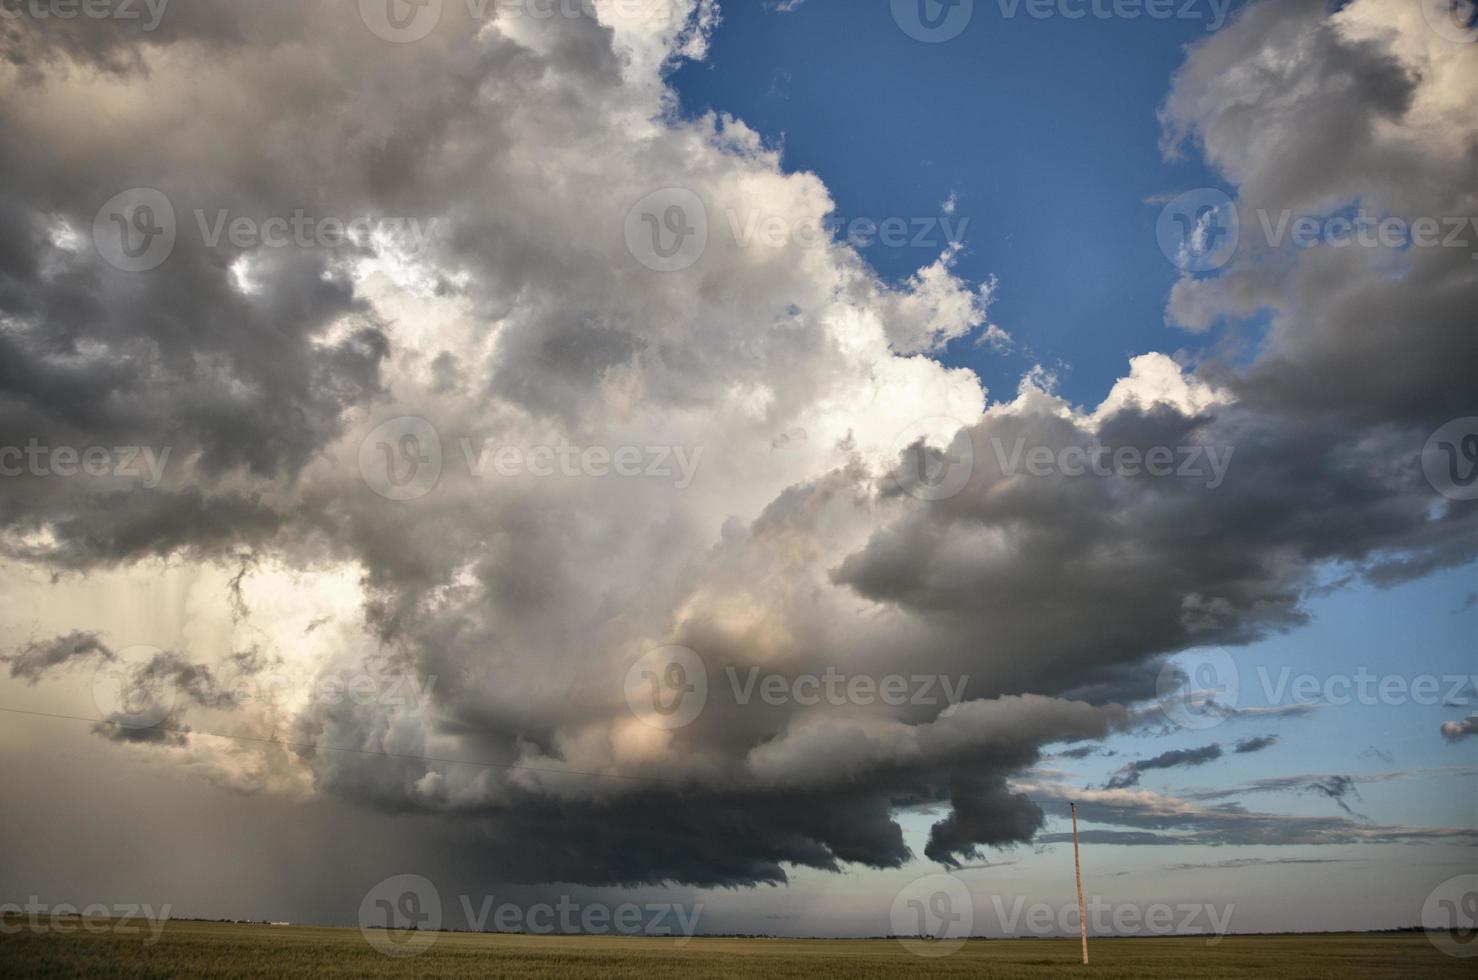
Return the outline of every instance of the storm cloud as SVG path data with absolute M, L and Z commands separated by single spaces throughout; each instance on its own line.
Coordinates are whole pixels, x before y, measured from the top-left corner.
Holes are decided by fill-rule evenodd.
M 787 868 L 897 867 L 910 858 L 898 815 L 937 809 L 925 856 L 947 866 L 1038 839 L 1057 788 L 1018 781 L 1056 743 L 1101 739 L 1134 723 L 1166 656 L 1197 646 L 1237 647 L 1302 625 L 1327 568 L 1384 587 L 1471 561 L 1478 507 L 1437 494 L 1420 465 L 1428 435 L 1472 407 L 1478 265 L 1441 249 L 1382 255 L 1377 276 L 1354 253 L 1245 251 L 1220 276 L 1182 278 L 1168 302 L 1179 345 L 1225 318 L 1267 311 L 1273 327 L 1255 353 L 1139 354 L 1099 406 L 1071 405 L 1040 370 L 1000 398 L 932 357 L 946 341 L 992 334 L 988 284 L 957 278 L 951 250 L 900 284 L 885 283 L 845 242 L 744 244 L 723 233 L 726 212 L 822 222 L 835 206 L 817 175 L 793 172 L 741 119 L 678 113 L 663 70 L 703 55 L 717 7 L 700 0 L 545 19 L 447 4 L 434 31 L 409 44 L 378 37 L 350 4 L 200 0 L 171 6 L 159 30 L 141 36 L 84 21 L 0 26 L 0 360 L 0 445 L 170 450 L 156 486 L 128 474 L 21 474 L 0 499 L 0 556 L 75 589 L 99 572 L 151 577 L 161 562 L 278 575 L 277 607 L 218 597 L 242 633 L 269 644 L 295 593 L 354 608 L 325 625 L 319 610 L 271 655 L 314 677 L 347 667 L 419 681 L 430 703 L 315 697 L 286 709 L 229 695 L 219 665 L 174 640 L 80 631 L 18 649 L 9 668 L 28 683 L 139 642 L 168 647 L 139 676 L 178 695 L 168 725 L 98 728 L 121 751 L 168 753 L 249 793 L 292 792 L 442 822 L 475 839 L 464 852 L 507 880 L 738 885 L 786 881 Z M 1189 53 L 1162 112 L 1169 148 L 1191 144 L 1236 187 L 1242 208 L 1323 208 L 1355 197 L 1402 214 L 1473 212 L 1478 122 L 1471 49 L 1437 43 L 1398 0 L 1355 0 L 1334 13 L 1262 3 Z M 1121 843 L 1417 841 L 1460 834 L 1186 804 L 1130 790 L 1144 770 L 1209 762 L 1223 751 L 1216 745 L 1132 763 L 1120 789 L 1088 792 L 1082 811 Z M 757 668 L 782 677 L 931 678 L 959 687 L 962 704 L 919 698 L 743 699 L 724 679 Z M 678 188 L 703 204 L 711 234 L 687 269 L 657 272 L 627 230 L 639 201 Z M 627 680 L 653 650 L 689 649 L 707 701 L 687 725 L 654 724 L 633 706 Z M 173 250 L 157 268 L 131 272 L 107 242 L 109 202 L 133 188 L 157 190 L 174 214 Z M 1199 447 L 1218 465 L 1199 479 L 1023 470 L 1023 459 L 1069 459 L 1099 448 L 1154 460 L 1156 447 Z M 256 229 L 314 219 L 307 244 L 210 232 L 221 215 Z M 969 460 L 956 493 L 918 485 L 919 464 Z M 517 461 L 579 459 L 571 472 L 499 471 L 499 449 Z M 659 458 L 699 460 L 689 485 L 653 476 Z M 623 447 L 642 454 L 640 473 L 617 475 Z M 210 632 L 188 621 L 179 633 L 204 646 Z M 376 234 L 329 235 L 361 218 Z M 253 747 L 213 733 L 285 742 Z M 1252 56 L 1263 71 L 1224 71 Z

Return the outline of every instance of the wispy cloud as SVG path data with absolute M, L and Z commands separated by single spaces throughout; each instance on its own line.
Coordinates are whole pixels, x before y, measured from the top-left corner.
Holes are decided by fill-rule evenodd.
M 1186 690 L 1153 702 L 1139 709 L 1135 717 L 1134 731 L 1139 734 L 1168 736 L 1184 730 L 1166 721 L 1167 715 L 1181 707 L 1188 707 L 1197 713 L 1219 722 L 1233 722 L 1249 720 L 1268 720 L 1301 718 L 1311 716 L 1326 706 L 1318 703 L 1298 702 L 1289 704 L 1254 707 L 1240 707 L 1224 704 L 1216 700 L 1216 691 Z
M 1060 783 L 1012 783 L 1012 788 L 1038 799 L 1077 802 L 1079 818 L 1093 824 L 1130 828 L 1126 831 L 1091 829 L 1079 835 L 1087 842 L 1133 845 L 1337 845 L 1371 843 L 1415 843 L 1453 841 L 1478 842 L 1478 827 L 1424 827 L 1362 823 L 1346 816 L 1305 816 L 1255 812 L 1235 803 L 1208 806 L 1195 797 L 1170 795 L 1137 788 L 1107 789 L 1084 789 Z M 1039 835 L 1035 842 L 1045 844 L 1071 842 L 1071 833 Z
M 1448 742 L 1456 742 L 1478 734 L 1478 715 L 1471 715 L 1461 721 L 1445 721 L 1441 727 L 1441 734 Z
M 1328 858 L 1238 858 L 1210 863 L 1180 863 L 1161 866 L 1164 871 L 1204 870 L 1229 870 L 1253 867 L 1288 865 L 1307 865 L 1345 863 L 1346 859 Z
M 1223 754 L 1221 746 L 1215 743 L 1197 748 L 1168 751 L 1152 758 L 1130 762 L 1113 775 L 1107 784 L 1107 788 L 1123 788 L 1137 785 L 1143 772 L 1152 770 L 1203 765 L 1221 758 Z
M 1377 784 L 1416 778 L 1471 778 L 1478 775 L 1478 767 L 1424 767 L 1378 773 L 1350 774 L 1299 774 L 1265 778 L 1221 788 L 1184 791 L 1182 797 L 1189 800 L 1219 800 L 1254 794 L 1281 793 L 1314 793 L 1331 799 L 1350 812 L 1343 802 L 1347 796 L 1359 797 L 1356 787 L 1360 785 Z

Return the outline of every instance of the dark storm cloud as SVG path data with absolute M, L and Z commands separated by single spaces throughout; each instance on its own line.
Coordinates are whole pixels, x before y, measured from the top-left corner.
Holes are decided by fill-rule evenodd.
M 787 865 L 839 871 L 844 863 L 897 868 L 911 855 L 885 800 L 863 791 L 857 795 L 808 800 L 803 796 L 756 797 L 752 795 L 688 799 L 678 806 L 667 793 L 624 801 L 612 808 L 535 803 L 477 821 L 486 838 L 481 847 L 489 864 L 510 881 L 539 882 L 570 880 L 588 884 L 621 885 L 662 882 L 699 884 L 785 882 Z M 619 821 L 620 835 L 610 834 L 611 820 Z
M 140 647 L 118 652 L 97 634 L 76 632 L 44 642 L 31 643 L 12 655 L 0 656 L 0 662 L 9 662 L 12 676 L 25 678 L 32 685 L 79 662 L 114 665 L 107 675 L 99 674 L 97 697 L 115 700 L 118 705 L 152 706 L 158 703 L 161 693 L 167 698 L 168 719 L 129 720 L 125 712 L 113 711 L 94 731 L 119 741 L 173 744 L 182 741 L 165 730 L 176 727 L 188 705 L 228 711 L 240 706 L 236 693 L 226 688 L 209 665 L 194 662 L 179 652 Z M 236 677 L 246 677 L 261 672 L 267 664 L 255 652 L 235 654 L 227 659 Z M 165 729 L 151 734 L 147 729 Z
M 146 70 L 148 48 L 188 41 L 215 45 L 243 41 L 233 4 L 219 0 L 139 0 L 135 4 L 115 0 L 90 8 L 108 12 L 108 16 L 81 16 L 75 6 L 67 17 L 65 9 L 54 4 L 33 4 L 13 1 L 6 4 L 7 16 L 0 18 L 0 55 L 21 69 L 38 74 L 60 61 L 73 60 L 104 71 L 121 72 Z M 279 0 L 264 0 L 252 6 L 270 7 Z
M 570 874 L 587 883 L 616 884 L 663 881 L 700 885 L 785 881 L 784 864 L 835 870 L 846 863 L 895 868 L 912 855 L 894 818 L 894 808 L 951 803 L 953 811 L 932 828 L 925 853 L 948 866 L 978 856 L 980 846 L 1004 847 L 1027 841 L 1043 825 L 1043 812 L 1023 794 L 1008 792 L 1004 775 L 1037 760 L 1042 729 L 1066 733 L 1077 726 L 1105 732 L 1108 721 L 1086 705 L 1066 706 L 1059 719 L 1047 698 L 1001 706 L 973 705 L 931 725 L 890 727 L 871 733 L 864 747 L 847 728 L 797 731 L 755 746 L 747 773 L 726 773 L 714 790 L 664 779 L 601 779 L 591 774 L 519 771 L 495 799 L 458 792 L 457 785 L 479 774 L 476 766 L 435 766 L 431 777 L 417 760 L 309 750 L 325 789 L 391 811 L 406 809 L 406 783 L 413 780 L 422 805 L 449 812 L 483 829 L 501 874 L 516 880 L 551 881 Z M 345 747 L 350 734 L 362 731 L 361 707 L 343 702 L 318 712 L 314 725 L 300 727 L 297 737 L 309 743 Z M 717 726 L 687 736 L 712 741 L 707 751 L 719 751 L 734 738 Z M 465 745 L 493 748 L 501 742 L 482 729 L 465 729 Z M 375 740 L 389 751 L 412 751 L 407 744 Z M 550 789 L 566 799 L 547 799 Z
M 187 744 L 190 728 L 179 724 L 177 716 L 169 716 L 161 724 L 141 725 L 127 714 L 114 713 L 92 727 L 93 733 L 112 742 L 135 745 L 180 747 Z
M 1240 754 L 1252 753 L 1264 750 L 1278 744 L 1279 738 L 1275 735 L 1252 737 L 1240 740 L 1235 744 L 1234 752 Z
M 1004 780 L 985 779 L 961 773 L 951 781 L 952 813 L 931 828 L 924 855 L 948 867 L 957 867 L 965 860 L 980 859 L 983 847 L 1008 847 L 1033 838 L 1045 823 L 1044 811 L 1025 794 L 1008 792 Z
M 1236 449 L 1224 483 L 1213 490 L 1195 481 L 1123 477 L 1100 479 L 1003 473 L 995 451 L 1018 442 L 1057 449 L 1089 440 L 1067 420 L 1045 415 L 989 416 L 971 431 L 977 471 L 966 491 L 926 508 L 916 508 L 881 530 L 837 567 L 835 581 L 876 602 L 894 604 L 981 647 L 1010 649 L 1044 643 L 1059 654 L 1059 667 L 1037 659 L 1002 666 L 988 676 L 998 684 L 1058 692 L 1082 683 L 1082 676 L 1192 646 L 1240 644 L 1305 622 L 1302 600 L 1320 563 L 1341 562 L 1384 584 L 1469 560 L 1478 510 L 1458 502 L 1432 518 L 1433 492 L 1421 475 L 1416 456 L 1426 435 L 1410 430 L 1362 430 L 1329 420 L 1306 421 L 1262 414 L 1244 405 L 1222 409 L 1213 417 L 1189 417 L 1167 408 L 1126 408 L 1103 423 L 1106 446 L 1228 446 Z M 996 550 L 961 554 L 959 542 L 975 534 L 994 541 Z M 992 693 L 984 682 L 971 693 Z M 1257 712 L 1228 706 L 1228 713 Z
M 42 561 L 57 569 L 81 570 L 151 557 L 186 556 L 207 558 L 225 556 L 237 548 L 270 538 L 281 525 L 281 516 L 256 501 L 231 492 L 208 495 L 191 486 L 175 492 L 106 490 L 81 494 L 69 501 L 74 512 L 58 514 L 54 497 L 48 525 L 54 540 L 43 546 L 7 543 L 2 550 L 13 558 Z M 42 515 L 27 511 L 11 527 L 39 529 Z
M 235 706 L 235 696 L 221 688 L 212 670 L 207 666 L 191 662 L 181 654 L 171 651 L 161 651 L 129 673 L 129 681 L 139 693 L 146 692 L 162 685 L 169 685 L 188 701 L 204 707 L 230 708 Z
M 1115 789 L 1139 785 L 1143 772 L 1161 769 L 1200 766 L 1221 758 L 1223 754 L 1222 746 L 1213 743 L 1202 747 L 1182 750 L 1171 750 L 1154 757 L 1130 762 L 1111 777 L 1105 788 Z
M 1169 148 L 1194 140 L 1210 164 L 1238 186 L 1237 205 L 1246 222 L 1238 258 L 1215 279 L 1182 279 L 1169 303 L 1171 320 L 1202 330 L 1221 312 L 1245 316 L 1262 309 L 1273 314 L 1271 333 L 1251 371 L 1217 371 L 1249 401 L 1314 417 L 1332 414 L 1366 426 L 1403 423 L 1430 429 L 1472 412 L 1476 400 L 1471 373 L 1459 367 L 1478 361 L 1478 332 L 1471 329 L 1478 298 L 1478 267 L 1470 257 L 1474 247 L 1411 248 L 1400 256 L 1410 267 L 1398 276 L 1380 273 L 1385 256 L 1366 249 L 1315 248 L 1300 256 L 1284 242 L 1267 242 L 1260 214 L 1275 226 L 1282 212 L 1319 215 L 1356 202 L 1382 216 L 1442 218 L 1478 214 L 1478 191 L 1470 178 L 1478 165 L 1478 142 L 1469 126 L 1454 130 L 1437 120 L 1447 113 L 1469 114 L 1474 51 L 1432 33 L 1415 17 L 1408 47 L 1388 43 L 1396 5 L 1372 4 L 1331 17 L 1319 3 L 1261 3 L 1248 6 L 1234 24 L 1194 48 L 1161 112 Z M 1427 138 L 1442 132 L 1441 147 Z
M 34 685 L 53 669 L 69 665 L 74 661 L 97 659 L 107 661 L 115 659 L 115 654 L 96 633 L 76 631 L 70 634 L 44 642 L 32 642 L 15 654 L 0 656 L 0 662 L 9 663 L 11 676 L 22 678 Z

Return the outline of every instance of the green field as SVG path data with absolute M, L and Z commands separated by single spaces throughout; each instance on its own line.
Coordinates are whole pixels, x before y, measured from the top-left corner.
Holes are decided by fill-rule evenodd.
M 1093 966 L 1082 967 L 1076 940 L 975 940 L 947 957 L 928 959 L 915 956 L 893 940 L 774 940 L 699 938 L 680 946 L 667 939 L 441 934 L 427 951 L 413 958 L 390 958 L 372 949 L 357 930 L 170 921 L 156 944 L 146 946 L 141 935 L 34 932 L 28 929 L 0 937 L 0 978 L 98 977 L 103 978 L 201 977 L 234 978 L 382 977 L 679 978 L 943 977 L 1042 978 L 1073 974 L 1105 978 L 1232 978 L 1277 977 L 1341 980 L 1360 977 L 1411 978 L 1474 977 L 1474 962 L 1443 955 L 1420 933 L 1252 937 L 1227 937 L 1214 946 L 1196 938 L 1098 940 L 1092 946 Z

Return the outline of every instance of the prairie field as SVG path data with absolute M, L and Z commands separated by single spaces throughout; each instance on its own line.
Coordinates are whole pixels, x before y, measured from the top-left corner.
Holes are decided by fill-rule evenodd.
M 1301 980 L 1473 977 L 1474 962 L 1442 954 L 1421 933 L 1230 936 L 1211 946 L 1202 938 L 1099 939 L 1092 943 L 1092 966 L 1081 966 L 1076 939 L 974 940 L 947 956 L 928 958 L 913 954 L 895 940 L 820 940 L 697 938 L 680 945 L 671 939 L 445 933 L 418 956 L 398 958 L 376 952 L 356 929 L 170 921 L 154 944 L 146 944 L 147 933 L 21 931 L 0 937 L 0 975 L 9 978 L 284 978 L 511 977 L 674 978 L 811 978 L 978 977 L 1017 980 L 1075 975 L 1103 978 L 1297 978 Z

